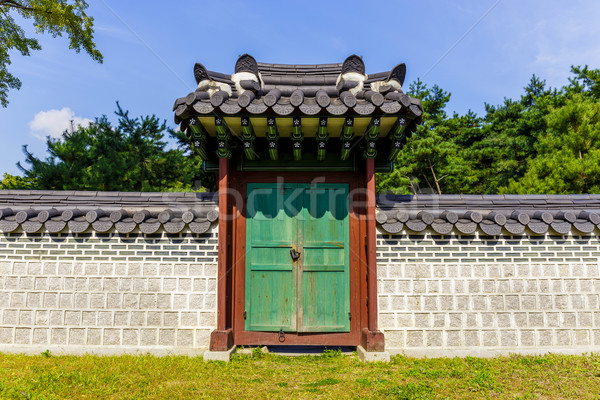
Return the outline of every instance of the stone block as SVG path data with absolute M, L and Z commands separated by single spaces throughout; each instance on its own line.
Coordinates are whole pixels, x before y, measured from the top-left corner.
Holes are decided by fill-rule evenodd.
M 124 329 L 123 332 L 123 345 L 136 346 L 138 345 L 139 341 L 139 331 L 136 329 Z
M 386 351 L 380 352 L 369 352 L 365 350 L 362 346 L 357 346 L 357 354 L 360 361 L 365 362 L 383 362 L 390 363 L 390 353 Z M 206 361 L 206 356 L 205 359 Z
M 531 330 L 523 330 L 519 332 L 520 345 L 523 346 L 534 346 L 535 344 L 535 332 Z
M 77 309 L 85 309 L 89 308 L 90 300 L 90 295 L 87 293 L 75 293 L 74 296 L 74 307 Z
M 574 333 L 574 345 L 581 346 L 587 346 L 591 344 L 590 341 L 590 332 L 589 330 L 577 329 L 579 330 L 574 330 L 573 335 Z
M 146 312 L 142 311 L 132 311 L 131 314 L 131 326 L 142 326 L 146 325 Z
M 159 276 L 166 277 L 164 276 L 169 276 L 173 275 L 173 265 L 171 264 L 160 264 L 159 267 Z M 201 270 L 200 268 L 200 273 L 197 275 L 201 275 Z
M 560 327 L 560 321 L 561 323 L 560 317 L 560 313 L 554 312 L 550 312 L 552 313 L 546 313 L 546 326 L 551 327 Z
M 110 263 L 101 263 L 99 266 L 99 271 L 100 275 L 105 277 L 112 276 L 114 275 L 114 271 L 115 267 L 114 264 Z
M 122 307 L 122 294 L 120 293 L 109 293 L 107 296 L 107 308 L 112 309 L 121 309 Z
M 136 292 L 147 292 L 148 290 L 148 279 L 146 278 L 133 278 L 133 291 Z
M 407 346 L 410 347 L 423 347 L 424 341 L 424 332 L 422 331 L 407 331 L 406 334 Z
M 34 289 L 37 290 L 48 290 L 48 278 L 46 277 L 36 277 L 34 283 Z
M 446 346 L 451 347 L 457 347 L 461 346 L 461 338 L 460 331 L 446 331 L 445 334 L 445 338 L 446 336 L 445 342 Z
M 157 297 L 157 307 L 160 309 L 167 310 L 172 308 L 171 301 L 171 294 L 158 294 Z
M 114 325 L 117 326 L 121 327 L 125 327 L 129 325 L 129 311 L 115 311 L 114 314 Z
M 159 330 L 159 339 L 158 344 L 164 346 L 175 346 L 175 330 L 173 329 L 163 329 Z
M 482 332 L 483 340 L 483 345 L 489 347 L 499 346 L 498 345 L 498 333 L 495 331 L 484 331 Z
M 475 347 L 480 346 L 480 332 L 478 331 L 464 331 L 464 334 L 465 346 L 470 347 Z
M 142 346 L 153 346 L 157 344 L 157 340 L 158 330 L 156 329 L 141 329 L 140 334 L 140 342 Z
M 103 279 L 103 290 L 107 292 L 115 292 L 119 290 L 119 280 L 118 278 L 110 277 L 106 277 L 104 278 Z
M 13 270 L 13 266 L 11 262 L 7 261 L 0 261 L 0 276 L 4 276 L 9 275 L 11 274 Z
M 560 329 L 562 330 L 556 330 L 555 333 L 555 341 L 556 345 L 561 346 L 567 346 L 572 344 L 571 335 L 571 331 L 569 330 L 564 330 Z
M 161 291 L 161 284 L 162 280 L 159 278 L 148 278 L 148 291 L 150 292 L 157 293 Z
M 541 346 L 552 346 L 553 344 L 553 335 L 551 330 L 542 330 L 538 331 L 538 345 Z
M 576 314 L 573 312 L 565 312 L 561 314 L 561 322 L 560 326 L 563 327 L 575 327 L 577 326 L 576 321 Z
M 81 328 L 73 328 L 69 330 L 69 344 L 72 345 L 84 345 L 85 343 L 85 329 Z
M 592 313 L 590 312 L 578 312 L 577 315 L 577 322 L 576 326 L 581 328 L 582 327 L 593 327 L 592 318 Z
M 189 274 L 189 265 L 187 264 L 175 264 L 174 267 L 174 275 L 182 277 L 183 276 L 188 276 Z
M 34 278 L 32 277 L 21 277 L 19 280 L 19 290 L 29 291 L 33 289 L 34 287 Z
M 130 276 L 140 276 L 141 274 L 141 264 L 137 263 L 129 263 L 127 267 L 127 274 Z
M 86 263 L 84 267 L 84 274 L 87 276 L 98 276 L 99 274 L 99 268 L 98 264 L 94 263 Z
M 67 343 L 67 336 L 68 330 L 65 328 L 52 328 L 51 331 L 51 344 L 58 345 L 66 345 Z
M 443 345 L 443 341 L 442 336 L 443 332 L 441 331 L 426 331 L 426 346 L 429 347 L 440 347 Z
M 142 269 L 142 275 L 148 277 L 152 276 L 156 276 L 158 273 L 158 265 L 154 263 L 144 263 Z
M 13 272 L 11 272 L 15 275 L 26 275 L 27 273 L 28 268 L 27 267 L 27 263 L 23 262 L 14 262 L 13 267 Z
M 204 353 L 203 358 L 204 361 L 216 361 L 229 362 L 231 357 L 236 348 L 236 346 L 233 346 L 232 348 L 226 351 L 211 351 L 209 350 Z
M 133 278 L 120 278 L 118 279 L 119 283 L 119 288 L 117 289 L 121 292 L 131 292 L 133 289 Z
M 149 311 L 147 314 L 147 325 L 150 326 L 155 326 L 157 327 L 162 326 L 162 312 L 154 311 Z
M 18 327 L 15 330 L 15 343 L 18 344 L 31 344 L 32 336 L 32 329 L 30 328 Z
M 61 293 L 59 296 L 59 307 L 62 309 L 66 309 L 73 308 L 73 302 L 74 298 L 72 293 Z
M 509 330 L 504 330 L 500 332 L 500 342 L 501 346 L 506 347 L 516 347 L 517 345 L 517 331 Z
M 163 285 L 162 290 L 166 292 L 173 292 L 177 290 L 177 279 L 175 278 L 164 278 L 163 281 Z
M 193 334 L 193 330 L 183 330 L 179 329 L 178 331 L 177 329 L 177 346 L 180 347 L 185 347 L 189 348 L 193 347 L 194 339 Z
M 104 309 L 106 305 L 106 303 L 105 294 L 101 293 L 92 293 L 90 296 L 90 307 L 94 309 Z
M 17 308 L 24 308 L 26 305 L 26 293 L 12 292 L 11 297 L 10 307 Z
M 104 329 L 103 336 L 103 345 L 115 346 L 121 344 L 121 330 L 119 329 Z
M 97 312 L 95 311 L 83 311 L 82 314 L 82 325 L 85 326 L 93 326 L 97 325 Z
M 66 312 L 65 310 L 65 324 L 67 325 L 76 326 L 81 324 L 82 319 L 82 315 L 80 311 L 67 310 Z
M 88 278 L 88 287 L 90 291 L 94 291 L 99 292 L 103 290 L 103 287 L 102 278 L 96 277 L 90 277 L 92 278 Z
M 72 263 L 64 262 L 60 262 L 58 265 L 58 274 L 62 276 L 68 276 L 73 275 L 73 265 Z
M 99 311 L 98 314 L 98 325 L 101 326 L 107 327 L 108 326 L 113 326 L 114 321 L 113 318 L 113 312 L 111 311 Z
M 31 292 L 27 294 L 27 307 L 32 308 L 40 308 L 42 305 L 42 293 L 38 292 Z
M 35 328 L 33 331 L 33 337 L 32 344 L 48 344 L 49 340 L 49 329 L 47 328 Z
M 97 328 L 91 328 L 87 330 L 87 345 L 101 345 L 102 335 L 102 330 Z
M 140 297 L 140 305 L 141 309 L 149 310 L 150 309 L 156 309 L 157 307 L 157 296 L 154 294 L 141 294 Z

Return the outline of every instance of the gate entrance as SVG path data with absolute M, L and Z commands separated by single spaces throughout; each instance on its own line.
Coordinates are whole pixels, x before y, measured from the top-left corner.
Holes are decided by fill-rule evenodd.
M 249 183 L 247 187 L 246 219 L 246 245 L 245 331 L 321 332 L 350 332 L 350 306 L 348 184 L 297 184 Z

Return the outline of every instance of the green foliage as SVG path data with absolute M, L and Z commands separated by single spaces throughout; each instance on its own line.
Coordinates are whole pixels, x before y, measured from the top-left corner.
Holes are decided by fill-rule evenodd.
M 69 39 L 69 48 L 79 52 L 83 49 L 96 61 L 102 62 L 103 58 L 101 53 L 97 50 L 93 36 L 93 18 L 87 15 L 85 11 L 88 7 L 87 1 L 81 0 L 0 0 L 0 104 L 5 108 L 8 104 L 8 89 L 19 89 L 22 82 L 8 71 L 8 67 L 11 63 L 9 51 L 16 50 L 22 55 L 27 56 L 31 54 L 31 50 L 42 50 L 39 42 L 34 38 L 26 37 L 25 32 L 16 22 L 14 16 L 18 15 L 25 19 L 32 19 L 36 33 L 49 34 L 54 37 L 61 36 L 66 33 Z
M 545 118 L 548 127 L 546 132 L 540 136 L 536 144 L 537 156 L 529 162 L 529 168 L 522 178 L 517 181 L 513 179 L 506 188 L 501 188 L 501 192 L 512 193 L 564 194 L 569 193 L 600 193 L 600 103 L 592 99 L 579 95 L 574 95 L 564 106 L 552 110 Z
M 165 150 L 164 131 L 174 134 L 155 115 L 133 118 L 117 104 L 118 123 L 116 127 L 111 126 L 106 116 L 101 117 L 87 127 L 80 127 L 72 132 L 65 131 L 61 138 L 47 138 L 48 156 L 44 161 L 36 157 L 24 147 L 27 169 L 18 162 L 17 166 L 26 174 L 24 180 L 32 182 L 31 188 L 61 190 L 153 191 L 191 191 L 195 182 L 203 178 L 199 159 L 185 156 L 181 150 Z
M 519 100 L 505 99 L 502 105 L 486 105 L 485 117 L 479 117 L 470 111 L 463 115 L 446 116 L 445 108 L 451 96 L 436 86 L 428 89 L 420 80 L 410 86 L 410 94 L 421 99 L 424 107 L 423 123 L 409 140 L 396 161 L 396 170 L 390 174 L 379 174 L 377 184 L 378 192 L 411 193 L 464 193 L 468 194 L 503 193 L 600 193 L 598 142 L 600 127 L 597 116 L 600 99 L 600 70 L 583 67 L 572 67 L 573 76 L 566 87 L 557 90 L 547 87 L 545 81 L 534 75 Z
M 11 175 L 4 172 L 2 181 L 0 181 L 0 190 L 21 189 L 32 189 L 36 188 L 37 183 L 35 179 L 31 178 L 24 177 Z

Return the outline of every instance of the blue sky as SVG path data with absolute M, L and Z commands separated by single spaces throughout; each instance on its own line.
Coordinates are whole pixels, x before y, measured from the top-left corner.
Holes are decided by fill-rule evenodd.
M 231 74 L 238 55 L 249 53 L 262 62 L 306 64 L 340 62 L 353 53 L 363 56 L 368 73 L 384 71 L 403 61 L 407 66 L 406 83 L 420 78 L 429 85 L 435 84 L 452 93 L 448 111 L 484 113 L 484 103 L 499 104 L 506 97 L 517 98 L 534 72 L 553 86 L 566 85 L 571 65 L 587 65 L 600 69 L 600 1 L 517 0 L 413 1 L 265 1 L 261 2 L 180 0 L 171 2 L 97 0 L 91 2 L 89 12 L 95 19 L 96 43 L 104 55 L 104 64 L 97 64 L 86 55 L 70 52 L 66 38 L 39 37 L 43 49 L 26 58 L 13 52 L 10 71 L 23 81 L 22 90 L 9 92 L 9 108 L 0 109 L 0 173 L 19 174 L 14 163 L 24 159 L 20 148 L 25 143 L 38 156 L 45 157 L 45 135 L 60 135 L 71 119 L 80 124 L 106 113 L 113 121 L 116 100 L 133 115 L 156 114 L 173 126 L 172 103 L 194 89 L 193 64 L 200 61 L 210 70 Z M 25 22 L 26 29 L 32 33 L 30 22 Z

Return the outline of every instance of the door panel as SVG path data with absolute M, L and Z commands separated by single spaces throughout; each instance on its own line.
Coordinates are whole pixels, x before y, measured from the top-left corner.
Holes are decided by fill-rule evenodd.
M 350 331 L 349 308 L 349 249 L 348 186 L 344 184 L 324 184 L 320 185 L 296 184 L 248 184 L 247 218 L 246 291 L 246 330 L 260 331 L 313 332 L 346 332 Z M 291 249 L 297 249 L 301 257 L 294 262 L 290 254 Z
M 308 186 L 304 191 L 301 224 L 303 255 L 301 287 L 302 319 L 301 332 L 331 332 L 350 331 L 349 310 L 349 257 L 348 190 L 346 185 L 329 185 Z
M 246 330 L 277 331 L 281 330 L 296 331 L 297 298 L 296 294 L 297 278 L 289 252 L 297 241 L 299 195 L 297 185 L 257 184 L 248 184 L 247 214 L 248 222 L 247 229 L 246 284 L 246 308 L 247 316 L 245 326 Z

